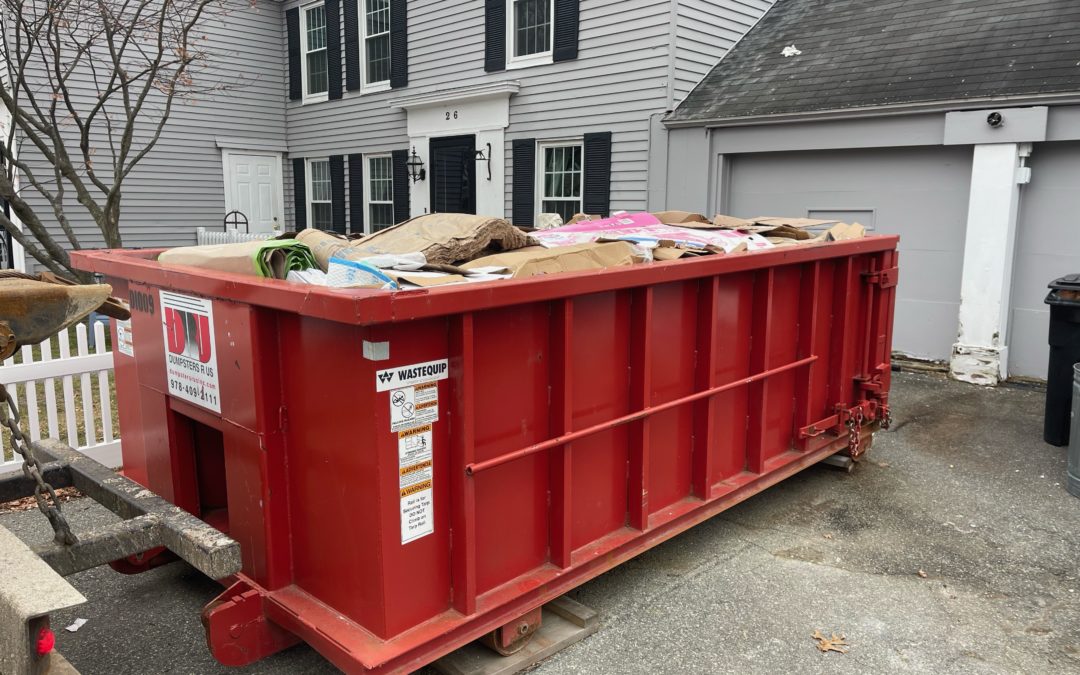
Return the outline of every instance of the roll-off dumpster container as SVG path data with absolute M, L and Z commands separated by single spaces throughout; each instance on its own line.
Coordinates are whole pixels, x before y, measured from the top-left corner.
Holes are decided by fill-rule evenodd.
M 223 664 L 244 665 L 303 640 L 345 671 L 410 671 L 511 622 L 582 583 L 835 452 L 862 454 L 874 429 L 888 420 L 891 334 L 897 276 L 896 236 L 875 236 L 857 240 L 576 273 L 410 291 L 336 290 L 158 264 L 155 251 L 83 251 L 72 254 L 78 268 L 99 273 L 133 309 L 130 325 L 113 326 L 113 338 L 125 474 L 223 530 L 242 544 L 243 574 L 203 611 L 210 649 Z

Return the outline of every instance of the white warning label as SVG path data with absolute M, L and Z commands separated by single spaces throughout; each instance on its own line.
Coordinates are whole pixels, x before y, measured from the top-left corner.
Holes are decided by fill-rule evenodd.
M 376 390 L 379 392 L 392 390 L 411 385 L 438 381 L 448 377 L 448 359 L 443 359 L 434 361 L 376 371 Z
M 131 320 L 116 321 L 117 347 L 117 351 L 130 357 L 134 356 L 133 340 L 132 335 Z
M 434 532 L 432 426 L 429 424 L 398 432 L 401 542 L 405 544 Z
M 391 431 L 396 432 L 432 423 L 439 420 L 438 385 L 435 381 L 396 389 L 390 392 L 390 405 Z

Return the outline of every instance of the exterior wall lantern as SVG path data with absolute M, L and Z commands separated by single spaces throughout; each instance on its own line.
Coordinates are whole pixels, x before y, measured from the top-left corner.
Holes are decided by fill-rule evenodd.
M 476 161 L 486 161 L 487 165 L 487 180 L 491 181 L 492 177 L 491 170 L 491 161 L 492 147 L 490 142 L 486 144 L 487 149 L 486 156 L 484 150 L 475 150 L 475 157 Z
M 418 155 L 413 145 L 410 155 L 406 161 L 406 165 L 412 182 L 415 183 L 426 179 L 426 172 L 423 161 Z

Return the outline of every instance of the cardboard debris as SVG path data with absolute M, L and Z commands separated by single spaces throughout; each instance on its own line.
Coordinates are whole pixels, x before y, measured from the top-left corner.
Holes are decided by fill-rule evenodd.
M 711 223 L 704 215 L 685 211 L 670 210 L 651 213 L 660 223 L 677 225 L 688 224 L 699 224 L 707 226 Z
M 546 247 L 559 247 L 601 240 L 620 240 L 629 241 L 644 249 L 653 249 L 668 241 L 686 248 L 694 248 L 706 251 L 720 249 L 730 254 L 743 242 L 752 250 L 767 248 L 773 246 L 766 239 L 756 234 L 726 229 L 697 229 L 659 223 L 651 213 L 620 215 L 598 221 L 586 221 L 560 228 L 532 233 L 532 237 Z
M 310 269 L 318 264 L 311 250 L 303 243 L 291 238 L 271 240 L 172 248 L 159 254 L 158 261 L 163 263 L 194 266 L 206 269 L 278 279 L 285 279 L 289 271 Z
M 554 274 L 562 272 L 572 272 L 630 265 L 635 262 L 632 247 L 628 242 L 620 242 L 606 243 L 589 243 L 553 248 L 534 246 L 477 259 L 461 266 L 466 270 L 483 267 L 505 267 L 515 279 L 542 274 Z
M 785 226 L 797 228 L 803 228 L 835 224 L 837 220 L 824 220 L 805 218 L 779 217 L 772 216 L 760 216 L 750 219 L 755 224 L 761 226 L 781 227 Z
M 747 230 L 755 225 L 752 221 L 726 215 L 716 214 L 712 222 L 715 226 L 727 229 L 740 229 Z
M 577 213 L 568 221 L 563 225 L 572 225 L 580 222 L 601 220 L 602 216 L 600 215 L 592 215 L 581 213 Z
M 336 256 L 338 252 L 347 247 L 350 242 L 344 236 L 315 229 L 306 229 L 296 233 L 295 238 L 309 247 L 323 271 L 327 271 L 330 259 Z
M 857 222 L 852 224 L 842 223 L 838 223 L 825 232 L 825 237 L 827 241 L 839 241 L 862 238 L 866 236 L 866 231 L 864 226 Z
M 653 250 L 653 259 L 656 261 L 674 260 L 682 257 L 686 257 L 694 255 L 689 249 L 673 246 L 660 246 Z
M 350 243 L 348 247 L 338 251 L 336 257 L 351 260 L 360 260 L 374 255 L 422 253 L 429 264 L 454 264 L 471 260 L 485 250 L 508 251 L 524 247 L 529 243 L 526 234 L 504 219 L 466 214 L 438 213 L 419 216 Z

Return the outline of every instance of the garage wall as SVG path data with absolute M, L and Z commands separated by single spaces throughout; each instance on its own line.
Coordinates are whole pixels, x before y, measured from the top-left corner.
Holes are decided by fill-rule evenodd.
M 723 204 L 731 216 L 773 215 L 842 217 L 846 212 L 873 228 L 875 233 L 900 234 L 900 271 L 893 349 L 922 358 L 948 360 L 956 337 L 972 154 L 970 145 L 825 151 L 757 153 L 727 156 L 726 196 L 721 200 L 714 194 L 712 203 Z
M 1046 295 L 1048 282 L 1063 275 L 1080 272 L 1080 142 L 1036 144 L 1028 163 L 1032 168 L 1032 182 L 1022 188 L 1012 292 L 1009 334 L 1009 372 L 1011 376 L 1046 377 L 1047 355 L 1048 307 L 1042 302 Z

